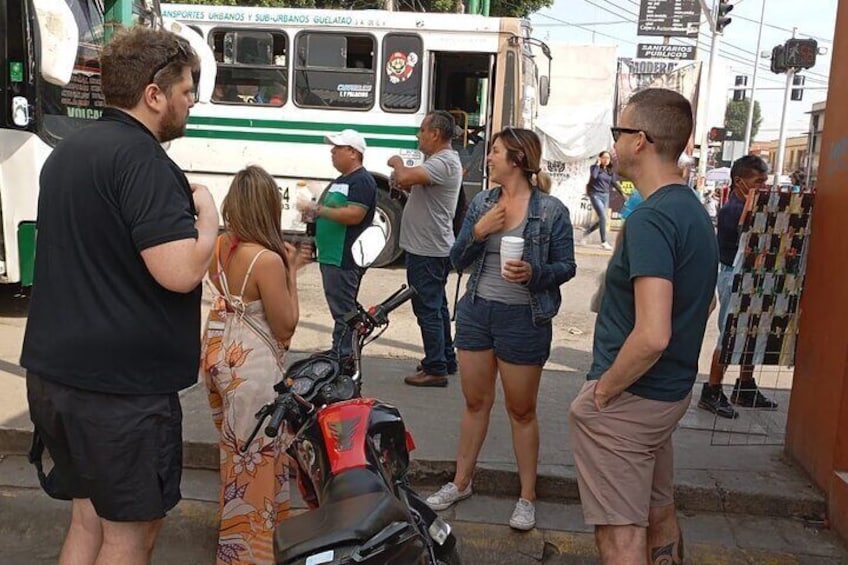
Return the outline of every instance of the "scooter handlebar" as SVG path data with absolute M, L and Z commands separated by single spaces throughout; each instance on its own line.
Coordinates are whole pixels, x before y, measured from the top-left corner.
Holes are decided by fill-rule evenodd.
M 404 303 L 411 299 L 417 293 L 413 286 L 404 286 L 397 292 L 381 303 L 373 307 L 369 313 L 371 314 L 378 323 L 385 323 L 388 315 Z
M 264 430 L 266 436 L 273 438 L 277 436 L 280 428 L 284 420 L 288 406 L 286 395 L 279 395 L 275 403 L 274 410 L 271 415 L 270 421 Z

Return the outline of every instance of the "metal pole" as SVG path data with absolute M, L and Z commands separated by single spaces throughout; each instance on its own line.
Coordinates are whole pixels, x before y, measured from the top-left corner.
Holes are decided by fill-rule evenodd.
M 774 173 L 774 186 L 779 187 L 779 178 L 783 171 L 785 155 L 786 130 L 788 109 L 793 82 L 796 72 L 796 68 L 789 68 L 786 74 L 786 82 L 781 120 L 780 131 L 778 146 L 778 154 L 777 161 Z M 797 28 L 793 28 L 793 38 L 796 36 Z
M 711 92 L 713 81 L 715 75 L 716 57 L 719 47 L 720 39 L 720 34 L 713 31 L 711 47 L 709 58 L 709 65 L 706 92 L 704 99 L 704 126 L 701 138 L 698 172 L 699 181 L 705 179 L 709 146 L 709 133 L 710 129 L 709 116 Z
M 811 127 L 808 134 L 808 143 L 805 169 L 804 186 L 809 187 L 811 184 L 810 178 L 812 169 L 812 163 L 815 134 L 815 130 Z M 812 124 L 812 116 L 811 118 L 811 126 Z
M 766 4 L 766 0 L 762 0 L 762 4 L 757 43 L 755 54 L 754 67 L 752 77 L 751 92 L 747 122 L 746 123 L 746 129 L 744 141 L 746 154 L 750 152 L 750 148 L 752 133 L 754 111 L 756 86 L 759 64 L 759 57 L 761 45 L 761 40 L 763 28 L 763 23 Z
M 774 187 L 779 186 L 779 178 L 783 171 L 785 155 L 786 131 L 788 108 L 790 99 L 790 95 L 793 84 L 793 79 L 795 75 L 795 69 L 791 68 L 786 72 L 787 81 L 784 96 L 784 100 L 782 113 L 778 146 L 778 154 L 776 166 L 774 173 Z

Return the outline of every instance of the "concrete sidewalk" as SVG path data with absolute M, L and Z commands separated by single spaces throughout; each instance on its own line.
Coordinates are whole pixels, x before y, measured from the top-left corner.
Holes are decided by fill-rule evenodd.
M 692 405 L 675 435 L 677 500 L 682 510 L 820 518 L 826 513 L 823 499 L 801 471 L 785 460 L 782 447 L 792 370 L 764 368 L 756 380 L 781 404 L 777 413 L 744 411 L 736 421 L 718 420 Z M 591 245 L 576 247 L 579 265 L 577 277 L 563 286 L 563 306 L 554 321 L 554 343 L 540 389 L 538 410 L 541 432 L 538 494 L 541 499 L 552 502 L 577 502 L 577 490 L 567 424 L 568 407 L 582 385 L 591 361 L 593 318 L 587 306 L 610 254 Z M 411 308 L 404 306 L 393 313 L 392 324 L 384 336 L 367 348 L 364 364 L 364 392 L 399 406 L 419 448 L 413 454 L 413 483 L 435 485 L 451 479 L 463 403 L 459 382 L 455 378 L 447 389 L 416 389 L 403 384 L 402 377 L 412 372 L 421 353 L 420 336 Z M 28 302 L 5 295 L 0 291 L 0 454 L 26 453 L 29 446 L 31 425 L 28 419 L 24 371 L 18 364 Z M 509 424 L 499 395 L 475 480 L 476 492 L 512 498 L 519 492 Z M 203 389 L 196 386 L 183 393 L 186 465 L 195 468 L 217 468 L 217 439 Z M 301 317 L 293 347 L 301 352 L 327 349 L 332 325 L 323 295 L 317 266 L 311 265 L 300 274 Z M 405 281 L 405 271 L 399 267 L 371 270 L 364 278 L 359 298 L 363 304 L 374 304 L 386 298 Z M 715 313 L 708 324 L 700 362 L 701 378 L 705 378 L 716 337 Z M 724 380 L 728 394 L 735 374 Z M 452 302 L 455 278 L 447 285 Z M 695 386 L 694 396 L 700 393 L 700 385 Z
M 767 516 L 821 518 L 826 511 L 823 498 L 801 472 L 785 459 L 779 445 L 713 445 L 717 442 L 761 442 L 770 439 L 764 432 L 771 424 L 768 419 L 785 420 L 785 412 L 766 413 L 743 410 L 739 419 L 732 423 L 735 429 L 744 429 L 746 433 L 716 434 L 712 432 L 714 421 L 711 415 L 697 408 L 694 401 L 674 436 L 677 504 L 682 511 L 736 513 Z M 413 371 L 414 360 L 367 357 L 364 362 L 364 394 L 377 397 L 399 407 L 416 441 L 412 481 L 417 484 L 437 485 L 452 478 L 463 401 L 458 380 L 454 378 L 447 389 L 422 389 L 403 385 L 402 376 Z M 583 382 L 583 372 L 545 370 L 540 388 L 538 412 L 541 432 L 538 493 L 539 499 L 554 502 L 578 502 L 576 476 L 568 434 L 568 408 Z M 515 497 L 519 490 L 509 425 L 500 391 L 487 438 L 482 451 L 474 484 L 478 494 Z M 189 468 L 216 469 L 218 462 L 217 440 L 203 387 L 197 385 L 183 392 L 185 463 Z M 28 449 L 31 425 L 24 410 L 16 415 L 0 418 L 0 454 L 22 454 Z M 777 397 L 783 412 L 788 405 L 788 393 Z M 24 387 L 23 373 L 19 368 L 18 386 Z M 8 390 L 10 377 L 6 377 L 4 389 Z

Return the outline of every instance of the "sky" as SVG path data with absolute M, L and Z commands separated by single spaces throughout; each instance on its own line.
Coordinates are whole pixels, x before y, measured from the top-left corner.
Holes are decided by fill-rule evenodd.
M 720 79 L 725 81 L 728 88 L 732 86 L 735 74 L 747 74 L 749 87 L 752 80 L 762 2 L 766 3 L 760 51 L 767 51 L 791 38 L 793 25 L 798 28 L 798 37 L 812 37 L 818 40 L 819 46 L 829 49 L 827 54 L 818 56 L 815 67 L 806 72 L 806 86 L 825 88 L 830 69 L 837 0 L 736 0 L 730 15 L 732 22 L 724 29 L 719 56 L 721 63 L 716 69 L 726 68 Z M 617 45 L 619 57 L 635 56 L 636 43 L 662 43 L 662 37 L 636 36 L 640 0 L 555 0 L 551 7 L 542 9 L 531 16 L 535 36 L 545 41 L 582 44 Z M 755 99 L 761 103 L 763 119 L 756 141 L 778 139 L 786 76 L 770 73 L 768 58 L 760 58 Z M 787 132 L 789 136 L 805 133 L 810 125 L 808 113 L 813 103 L 826 100 L 826 89 L 804 91 L 803 101 L 789 101 Z M 703 15 L 696 57 L 705 62 L 701 80 L 706 80 L 710 47 L 709 28 Z M 672 40 L 671 44 L 694 43 L 692 39 Z M 712 5 L 713 0 L 707 0 L 707 5 Z

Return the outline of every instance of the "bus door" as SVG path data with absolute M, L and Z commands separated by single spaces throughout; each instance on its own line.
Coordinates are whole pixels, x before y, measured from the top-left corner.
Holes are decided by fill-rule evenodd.
M 452 147 L 458 151 L 465 173 L 463 182 L 468 200 L 485 188 L 487 173 L 485 162 L 487 151 L 487 141 L 491 138 L 493 120 L 494 100 L 493 78 L 495 74 L 495 54 L 473 52 L 431 52 L 430 95 L 430 109 L 449 111 L 455 118 L 457 125 Z

